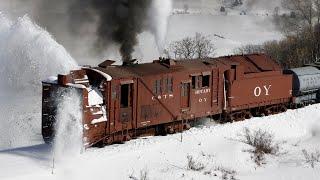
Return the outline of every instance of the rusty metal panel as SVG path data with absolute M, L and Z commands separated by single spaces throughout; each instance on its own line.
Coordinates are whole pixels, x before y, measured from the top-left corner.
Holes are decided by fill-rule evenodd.
M 247 56 L 250 61 L 257 66 L 263 71 L 277 71 L 281 70 L 281 67 L 273 60 L 268 56 L 264 54 L 252 54 Z
M 121 108 L 120 111 L 120 122 L 123 123 L 127 123 L 132 121 L 133 120 L 132 111 L 132 107 L 128 107 L 130 108 Z
M 221 59 L 223 59 L 232 65 L 231 63 L 235 63 L 235 62 L 239 63 L 239 65 L 244 67 L 244 74 L 257 73 L 269 71 L 280 71 L 281 69 L 281 67 L 273 60 L 270 57 L 263 54 L 250 54 L 248 55 L 243 55 L 233 56 L 221 57 Z
M 288 99 L 292 97 L 292 75 L 280 75 L 282 76 L 277 76 L 261 78 L 253 78 L 236 81 L 232 83 L 228 92 L 228 100 L 231 110 L 239 110 L 238 106 L 239 107 L 245 105 L 255 106 L 259 106 L 259 103 L 264 102 L 268 104 L 274 104 L 277 100 L 282 99 Z

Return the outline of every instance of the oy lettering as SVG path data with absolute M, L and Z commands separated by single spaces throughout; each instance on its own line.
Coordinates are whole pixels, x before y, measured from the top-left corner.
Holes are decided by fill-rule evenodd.
M 265 96 L 269 96 L 269 94 L 270 96 L 269 91 L 271 87 L 271 85 L 264 85 L 262 88 L 260 87 L 259 86 L 254 89 L 254 96 L 257 97 L 261 96 L 261 95 L 263 92 Z

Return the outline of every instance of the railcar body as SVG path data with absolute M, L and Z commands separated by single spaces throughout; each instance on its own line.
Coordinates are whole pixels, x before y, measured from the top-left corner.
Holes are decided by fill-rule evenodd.
M 254 115 L 265 115 L 285 111 L 292 100 L 292 74 L 283 74 L 280 66 L 267 56 L 262 54 L 253 54 L 251 55 L 232 56 L 207 59 L 178 61 L 167 59 L 156 60 L 151 63 L 122 66 L 111 65 L 115 62 L 108 60 L 95 67 L 84 67 L 79 70 L 72 71 L 66 75 L 59 75 L 57 81 L 43 82 L 43 98 L 42 133 L 45 140 L 50 141 L 54 135 L 54 125 L 56 121 L 56 102 L 58 89 L 75 88 L 82 100 L 83 124 L 83 140 L 87 148 L 93 145 L 102 145 L 125 141 L 139 136 L 172 133 L 188 129 L 194 120 L 206 116 L 217 117 L 222 120 L 229 121 L 243 120 Z

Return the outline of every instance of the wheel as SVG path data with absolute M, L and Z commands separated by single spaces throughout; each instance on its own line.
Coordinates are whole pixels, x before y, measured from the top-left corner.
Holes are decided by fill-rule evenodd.
M 245 119 L 251 119 L 253 116 L 250 111 L 247 111 L 245 114 Z

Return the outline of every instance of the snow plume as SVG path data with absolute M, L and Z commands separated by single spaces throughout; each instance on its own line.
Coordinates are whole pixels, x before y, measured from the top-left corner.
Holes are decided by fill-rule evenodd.
M 68 157 L 75 155 L 80 154 L 83 146 L 82 139 L 82 124 L 81 97 L 78 92 L 74 89 L 68 89 L 61 91 L 58 100 L 56 101 L 57 105 L 56 125 L 55 128 L 56 131 L 54 143 L 54 158 L 58 160 L 62 160 L 63 158 Z
M 76 63 L 64 48 L 54 40 L 50 34 L 34 23 L 31 20 L 28 16 L 21 17 L 14 21 L 9 20 L 5 15 L 0 14 L 0 84 L 1 82 L 0 93 L 5 88 L 11 92 L 14 90 L 19 91 L 27 89 L 32 91 L 41 89 L 41 81 L 51 75 L 57 75 L 57 73 L 65 73 L 72 69 L 78 68 Z
M 65 49 L 53 39 L 51 35 L 33 22 L 27 15 L 11 21 L 6 15 L 0 13 L 0 115 L 0 149 L 31 145 L 37 143 L 41 143 L 41 115 L 41 81 L 52 75 L 56 75 L 59 73 L 67 73 L 69 70 L 78 68 L 77 64 Z
M 168 19 L 171 14 L 172 8 L 172 0 L 153 0 L 153 2 L 151 8 L 149 12 L 151 19 L 151 28 L 156 40 L 158 48 L 158 52 L 161 54 L 163 51 L 165 43 L 168 26 Z

